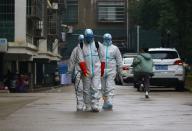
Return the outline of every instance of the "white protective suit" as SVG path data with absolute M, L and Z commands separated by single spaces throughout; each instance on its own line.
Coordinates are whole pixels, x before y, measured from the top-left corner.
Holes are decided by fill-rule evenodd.
M 118 70 L 121 71 L 122 65 L 122 57 L 118 47 L 112 44 L 112 38 L 110 34 L 109 33 L 105 33 L 103 37 L 103 48 L 104 48 L 102 53 L 103 53 L 102 57 L 103 55 L 102 64 L 104 61 L 105 66 L 104 71 L 104 73 L 102 77 L 102 93 L 104 101 L 103 108 L 104 109 L 112 109 L 112 99 L 114 95 L 115 82 L 114 81 L 117 72 L 117 68 L 118 66 Z
M 76 77 L 74 78 L 75 80 L 75 84 L 74 82 L 76 96 L 77 106 L 77 111 L 83 111 L 85 106 L 84 104 L 83 93 L 83 88 L 82 77 L 82 73 L 77 60 L 78 59 L 77 55 L 78 55 L 77 49 L 78 51 L 78 46 L 76 46 L 73 50 L 70 57 L 69 72 L 74 74 L 73 75 L 72 77 Z M 83 35 L 81 36 L 80 34 L 79 38 L 79 42 L 82 42 L 83 37 L 84 39 Z
M 102 44 L 99 43 L 99 49 L 96 48 L 96 45 L 94 40 L 93 33 L 91 29 L 86 29 L 85 32 L 84 37 L 85 35 L 85 42 L 82 46 L 78 48 L 79 58 L 79 63 L 82 71 L 84 75 L 83 76 L 84 97 L 84 101 L 86 106 L 87 111 L 91 110 L 91 111 L 95 112 L 99 112 L 99 100 L 101 96 L 101 80 L 100 75 L 101 71 L 100 67 L 101 65 L 100 58 L 100 54 L 102 53 L 99 53 L 101 48 L 102 48 Z

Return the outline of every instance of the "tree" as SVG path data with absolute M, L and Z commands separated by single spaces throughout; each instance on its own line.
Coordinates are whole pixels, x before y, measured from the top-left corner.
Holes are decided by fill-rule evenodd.
M 129 5 L 129 14 L 130 18 L 133 23 L 141 25 L 144 29 L 160 31 L 162 35 L 162 39 L 165 40 L 169 38 L 170 37 L 172 45 L 172 46 L 177 47 L 180 52 L 185 56 L 190 56 L 192 57 L 192 27 L 192 1 L 190 0 L 181 1 L 179 0 L 128 0 L 130 1 Z
M 129 17 L 131 20 L 133 25 L 140 25 L 145 29 L 157 29 L 159 17 L 160 17 L 159 8 L 159 1 L 157 0 L 129 0 Z
M 180 47 L 179 50 L 185 55 L 183 56 L 188 56 L 192 57 L 192 37 L 191 39 L 192 33 L 192 2 L 191 0 L 187 0 L 183 1 L 175 0 L 174 3 L 174 5 L 176 9 L 176 13 L 178 20 L 177 26 L 178 40 L 178 46 Z

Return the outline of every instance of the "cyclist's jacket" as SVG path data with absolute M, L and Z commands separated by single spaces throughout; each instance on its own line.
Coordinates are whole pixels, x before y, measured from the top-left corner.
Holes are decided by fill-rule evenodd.
M 148 73 L 152 74 L 153 72 L 153 62 L 150 54 L 148 53 L 141 53 L 135 57 L 132 64 L 133 68 L 133 72 L 134 74 L 143 73 Z

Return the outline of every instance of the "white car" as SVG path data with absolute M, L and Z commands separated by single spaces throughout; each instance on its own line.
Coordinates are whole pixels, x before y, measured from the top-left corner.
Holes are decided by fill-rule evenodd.
M 174 48 L 149 48 L 148 52 L 151 54 L 154 64 L 153 70 L 154 74 L 154 75 L 151 79 L 151 85 L 164 86 L 174 86 L 176 90 L 184 90 L 185 80 L 185 71 L 182 60 L 181 59 L 176 49 Z
M 135 53 L 126 53 L 124 54 L 123 55 L 123 69 L 121 73 L 122 74 L 117 74 L 116 79 L 116 83 L 118 83 L 124 85 L 126 83 L 132 83 L 134 82 L 133 75 L 132 67 L 131 67 L 134 57 L 138 55 Z

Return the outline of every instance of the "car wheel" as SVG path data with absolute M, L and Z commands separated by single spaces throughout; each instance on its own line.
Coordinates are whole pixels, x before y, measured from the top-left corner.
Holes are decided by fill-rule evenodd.
M 140 91 L 140 85 L 138 83 L 134 83 L 134 88 L 136 88 L 139 93 Z
M 177 90 L 175 91 L 184 91 L 185 89 L 185 82 L 178 82 L 178 84 L 177 84 L 175 89 Z
M 115 82 L 116 85 L 122 85 L 122 82 L 119 75 L 116 75 Z
M 137 88 L 138 86 L 134 81 L 134 88 Z

